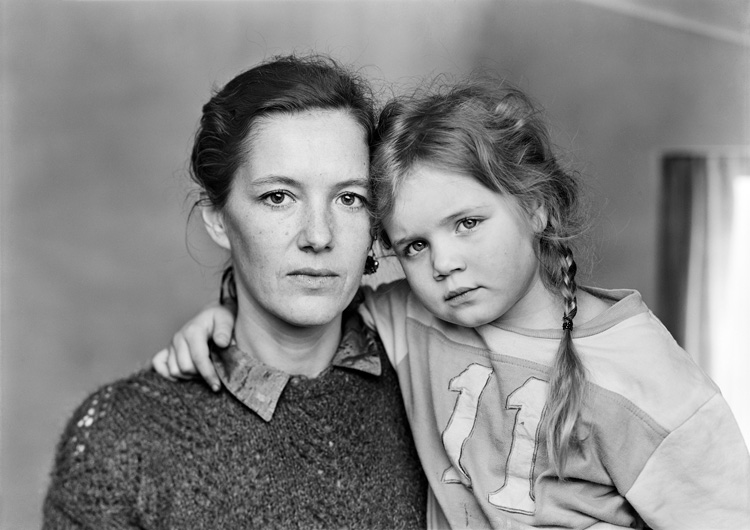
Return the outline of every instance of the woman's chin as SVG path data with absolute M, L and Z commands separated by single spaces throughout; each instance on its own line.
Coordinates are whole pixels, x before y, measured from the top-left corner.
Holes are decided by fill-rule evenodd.
M 279 312 L 276 316 L 285 323 L 290 326 L 307 328 L 308 327 L 318 327 L 330 324 L 338 319 L 348 304 L 343 304 L 339 301 L 328 303 L 322 300 L 308 301 L 303 300 L 295 304 L 285 307 L 283 311 Z

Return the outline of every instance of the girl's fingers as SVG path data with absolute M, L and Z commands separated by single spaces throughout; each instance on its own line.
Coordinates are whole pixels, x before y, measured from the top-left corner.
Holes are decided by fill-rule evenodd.
M 219 390 L 221 383 L 211 361 L 207 338 L 202 330 L 193 333 L 186 330 L 184 343 L 184 347 L 178 350 L 178 362 L 181 367 L 190 368 L 192 374 L 198 373 L 209 385 L 215 391 Z
M 213 333 L 212 337 L 214 342 L 220 347 L 227 347 L 230 343 L 233 332 L 234 322 L 235 319 L 232 307 L 219 306 L 214 310 L 213 319 Z
M 200 342 L 191 342 L 189 337 L 185 336 L 181 336 L 178 340 L 173 340 L 174 352 L 175 352 L 174 356 L 178 367 L 182 376 L 191 377 L 196 374 L 195 366 L 191 358 L 191 349 L 201 347 L 206 351 L 202 354 L 208 355 L 208 348 L 205 342 L 201 345 Z
M 180 379 L 190 379 L 192 376 L 185 374 L 179 366 L 177 355 L 177 347 L 184 342 L 179 334 L 173 338 L 172 344 L 169 348 L 168 363 L 168 369 L 171 376 Z
M 152 367 L 157 374 L 171 381 L 175 381 L 175 377 L 174 379 L 169 372 L 168 364 L 169 352 L 167 347 L 158 352 L 153 358 L 151 362 Z
M 221 387 L 221 383 L 209 356 L 208 355 L 198 358 L 194 357 L 193 360 L 198 372 L 210 386 L 214 392 L 218 391 Z

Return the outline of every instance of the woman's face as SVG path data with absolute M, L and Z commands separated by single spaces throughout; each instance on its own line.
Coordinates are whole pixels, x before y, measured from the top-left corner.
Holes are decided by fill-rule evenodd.
M 366 204 L 368 200 L 368 148 L 363 130 L 349 114 L 343 111 L 318 110 L 292 114 L 280 114 L 258 120 L 250 141 L 248 159 L 235 176 L 227 203 L 221 212 L 208 213 L 207 226 L 213 218 L 221 223 L 218 231 L 208 228 L 216 242 L 230 250 L 235 269 L 240 312 L 249 312 L 262 319 L 275 319 L 294 326 L 314 326 L 328 324 L 341 314 L 352 299 L 360 283 L 366 257 L 370 244 L 370 219 Z

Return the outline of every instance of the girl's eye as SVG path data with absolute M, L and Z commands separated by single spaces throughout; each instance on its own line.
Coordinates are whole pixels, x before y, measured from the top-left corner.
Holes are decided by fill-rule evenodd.
M 261 200 L 274 206 L 279 206 L 284 204 L 287 198 L 291 198 L 290 197 L 287 192 L 281 191 L 273 191 L 262 196 Z
M 355 208 L 364 205 L 364 198 L 354 193 L 344 193 L 339 198 L 341 202 L 344 206 L 351 207 Z
M 459 221 L 458 226 L 458 231 L 470 231 L 476 228 L 480 224 L 480 220 L 475 218 L 467 218 Z
M 405 247 L 403 252 L 405 256 L 410 257 L 414 256 L 426 248 L 426 243 L 423 241 L 415 241 Z

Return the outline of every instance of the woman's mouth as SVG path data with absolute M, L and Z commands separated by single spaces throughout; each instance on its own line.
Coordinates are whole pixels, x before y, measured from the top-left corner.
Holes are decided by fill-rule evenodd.
M 303 268 L 291 272 L 286 276 L 294 283 L 306 289 L 311 289 L 315 290 L 324 289 L 329 289 L 338 284 L 339 275 L 332 270 L 324 269 Z

